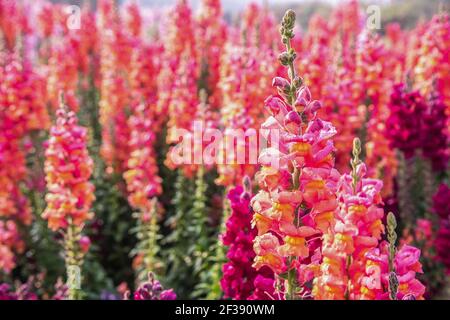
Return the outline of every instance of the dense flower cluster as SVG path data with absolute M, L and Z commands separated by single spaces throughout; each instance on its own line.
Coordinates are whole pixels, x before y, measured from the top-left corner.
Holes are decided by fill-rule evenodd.
M 224 106 L 221 110 L 221 125 L 228 130 L 241 129 L 244 134 L 248 132 L 253 133 L 254 137 L 249 137 L 243 141 L 230 141 L 225 137 L 220 155 L 226 164 L 218 164 L 218 171 L 220 175 L 216 182 L 221 185 L 235 185 L 246 176 L 253 177 L 257 169 L 256 163 L 252 163 L 248 150 L 252 147 L 250 140 L 258 139 L 256 132 L 263 120 L 258 109 L 253 106 L 259 103 L 260 96 L 266 96 L 271 88 L 271 76 L 274 72 L 273 61 L 273 55 L 270 50 L 265 50 L 255 47 L 245 49 L 231 45 L 226 48 L 226 52 L 223 57 L 224 61 L 230 61 L 234 63 L 222 63 L 221 80 L 219 84 L 223 97 Z M 244 155 L 244 161 L 238 162 L 239 156 Z M 235 150 L 234 154 L 231 150 Z
M 180 136 L 180 130 L 192 131 L 199 129 L 207 130 L 217 128 L 217 122 L 218 110 L 222 99 L 218 85 L 220 77 L 220 66 L 222 50 L 225 44 L 226 34 L 226 27 L 222 18 L 220 1 L 212 0 L 206 0 L 202 2 L 197 16 L 194 17 L 184 1 L 179 1 L 176 10 L 176 14 L 183 15 L 184 21 L 182 25 L 178 22 L 172 22 L 170 35 L 179 32 L 183 32 L 183 39 L 187 40 L 179 44 L 176 48 L 180 53 L 178 57 L 179 61 L 173 60 L 175 67 L 173 67 L 175 76 L 172 83 L 166 83 L 162 89 L 161 97 L 165 102 L 170 95 L 169 103 L 165 108 L 169 113 L 167 144 L 182 143 L 192 138 L 191 154 L 183 155 L 183 159 L 193 159 L 189 161 L 196 164 L 190 165 L 186 162 L 181 166 L 173 161 L 172 154 L 177 151 L 170 148 L 165 164 L 171 169 L 181 167 L 185 175 L 193 177 L 198 168 L 196 157 L 201 157 L 202 151 L 192 146 L 204 145 L 203 136 L 199 137 L 184 134 L 184 137 Z M 170 90 L 171 94 L 164 94 L 165 90 Z M 169 38 L 177 43 L 178 39 Z M 182 26 L 184 30 L 177 30 Z M 192 122 L 198 120 L 197 125 Z
M 130 152 L 127 163 L 126 170 L 123 175 L 127 185 L 127 190 L 129 194 L 129 201 L 132 206 L 140 210 L 144 215 L 148 215 L 152 209 L 151 199 L 156 196 L 160 195 L 162 191 L 161 183 L 161 179 L 158 175 L 158 170 L 154 147 L 156 140 L 156 134 L 158 130 L 158 114 L 155 107 L 157 102 L 157 97 L 156 93 L 157 87 L 156 78 L 150 76 L 153 74 L 158 74 L 159 65 L 157 59 L 144 59 L 145 55 L 152 56 L 158 48 L 156 47 L 148 47 L 136 51 L 133 56 L 131 64 L 130 86 L 133 90 L 133 100 L 131 108 L 132 113 L 128 119 L 128 126 L 130 129 L 130 136 L 128 144 L 128 148 Z M 138 32 L 135 26 L 134 33 Z
M 13 51 L 14 47 L 16 44 L 20 36 L 28 34 L 30 31 L 30 27 L 29 22 L 27 19 L 27 12 L 23 3 L 21 3 L 14 1 L 0 1 L 0 39 L 5 43 L 6 49 Z
M 254 245 L 256 256 L 254 266 L 258 269 L 267 265 L 278 275 L 289 272 L 293 282 L 297 274 L 300 278 L 298 282 L 303 283 L 312 279 L 303 279 L 306 269 L 306 261 L 316 258 L 314 252 L 318 249 L 316 240 L 319 234 L 327 230 L 333 221 L 333 212 L 337 205 L 336 197 L 334 192 L 339 174 L 334 168 L 334 160 L 332 154 L 334 148 L 331 138 L 337 133 L 332 125 L 316 117 L 316 112 L 321 106 L 320 102 L 312 100 L 308 87 L 302 86 L 301 79 L 296 76 L 294 69 L 290 68 L 291 81 L 280 77 L 274 78 L 273 85 L 278 89 L 280 96 L 270 96 L 265 103 L 271 115 L 263 124 L 261 128 L 270 129 L 271 135 L 279 134 L 279 143 L 263 150 L 259 160 L 263 168 L 256 174 L 256 179 L 261 189 L 251 201 L 255 213 L 253 220 L 258 232 Z M 289 50 L 290 40 L 293 36 L 292 31 L 295 19 L 295 14 L 291 11 L 285 15 L 282 28 L 283 40 L 289 51 L 280 55 L 281 64 L 289 65 L 295 58 Z M 288 294 L 292 299 L 295 288 L 287 287 Z
M 197 82 L 199 78 L 200 70 L 200 65 L 198 59 L 198 49 L 196 45 L 195 28 L 195 21 L 190 8 L 185 0 L 180 0 L 175 7 L 172 14 L 173 19 L 170 19 L 168 41 L 166 41 L 166 45 L 167 63 L 171 63 L 166 67 L 166 71 L 161 73 L 158 103 L 161 109 L 168 113 L 168 123 L 167 144 L 172 144 L 179 143 L 180 136 L 177 135 L 177 129 L 181 129 L 190 130 L 195 115 L 198 111 L 199 102 Z M 166 160 L 166 165 L 170 168 L 174 168 L 179 167 L 171 159 L 169 150 L 169 155 Z M 192 176 L 195 170 L 192 166 L 184 166 L 183 169 L 188 176 Z M 179 41 L 180 37 L 184 41 Z
M 30 291 L 30 287 L 29 283 L 26 283 L 18 285 L 16 289 L 15 289 L 10 285 L 6 283 L 0 283 L 0 301 L 3 300 L 37 300 L 38 298 L 36 294 Z
M 26 198 L 20 190 L 19 185 L 25 176 L 26 172 L 25 161 L 25 154 L 22 148 L 20 140 L 6 132 L 0 139 L 0 184 L 0 217 L 16 219 L 21 222 L 27 224 L 31 223 L 32 217 L 28 202 Z M 12 171 L 10 167 L 14 163 L 15 165 Z
M 300 27 L 290 9 L 279 26 L 275 19 L 278 3 L 271 6 L 250 3 L 242 12 L 230 11 L 228 4 L 219 0 L 176 0 L 171 8 L 141 7 L 138 1 L 98 0 L 78 7 L 47 0 L 0 0 L 0 299 L 115 299 L 153 273 L 134 293 L 134 300 L 163 300 L 178 297 L 185 299 L 421 299 L 443 294 L 449 268 L 450 227 L 448 201 L 450 42 L 449 14 L 441 12 L 411 27 L 408 20 L 388 24 L 383 15 L 382 30 L 372 30 L 373 17 L 360 0 L 348 0 L 330 7 L 329 16 L 304 10 Z M 67 275 L 56 253 L 61 245 Z M 164 291 L 161 283 L 174 289 Z M 381 9 L 393 5 L 384 1 Z M 59 101 L 62 92 L 65 106 Z
M 439 96 L 433 96 L 429 102 L 417 91 L 408 92 L 405 84 L 399 84 L 394 86 L 390 102 L 390 115 L 387 121 L 387 135 L 391 142 L 391 146 L 398 149 L 403 152 L 406 159 L 416 156 L 418 149 L 423 156 L 431 161 L 435 170 L 440 171 L 445 170 L 448 162 L 448 140 L 445 130 L 446 126 L 445 107 L 442 100 Z
M 162 70 L 158 78 L 158 105 L 157 109 L 163 111 L 163 116 L 166 111 L 169 117 L 174 117 L 170 110 L 171 100 L 172 96 L 177 96 L 172 87 L 177 84 L 179 76 L 183 74 L 183 71 L 176 71 L 181 68 L 185 69 L 185 67 L 179 65 L 188 57 L 192 60 L 197 59 L 197 49 L 195 45 L 194 27 L 192 13 L 191 9 L 186 0 L 178 0 L 174 7 L 169 11 L 167 24 L 166 39 L 164 43 L 164 51 L 162 55 Z
M 390 53 L 384 46 L 383 41 L 379 36 L 362 32 L 359 36 L 358 42 L 359 46 L 357 50 L 356 57 L 355 79 L 358 84 L 356 90 L 360 103 L 366 105 L 365 114 L 365 124 L 359 135 L 365 144 L 365 162 L 367 163 L 369 176 L 381 179 L 384 185 L 382 192 L 383 196 L 392 195 L 393 187 L 393 179 L 396 175 L 397 163 L 394 150 L 390 147 L 389 142 L 385 137 L 387 128 L 386 121 L 389 115 L 388 103 L 392 86 L 392 70 L 388 68 L 386 56 Z
M 395 255 L 394 265 L 398 281 L 398 299 L 422 299 L 425 292 L 425 287 L 416 277 L 416 273 L 422 273 L 422 267 L 419 260 L 421 251 L 414 247 L 407 245 L 403 245 Z M 382 242 L 379 248 L 373 249 L 366 254 L 368 262 L 362 281 L 364 285 L 363 299 L 389 299 L 388 293 L 389 281 L 388 250 L 388 246 L 386 242 Z
M 47 89 L 48 101 L 54 111 L 58 108 L 59 100 L 59 93 L 62 89 L 65 93 L 67 105 L 73 110 L 78 110 L 79 106 L 79 99 L 77 92 L 80 88 L 87 85 L 83 75 L 89 72 L 93 63 L 92 58 L 92 53 L 95 49 L 96 39 L 97 34 L 95 24 L 95 17 L 88 5 L 84 5 L 80 12 L 83 23 L 80 24 L 80 29 L 72 30 L 68 28 L 66 13 L 66 8 L 61 5 L 53 5 L 47 1 L 43 1 L 36 15 L 38 22 L 37 26 L 42 37 L 42 44 L 39 51 L 39 58 L 47 62 L 43 67 L 43 71 L 47 78 Z
M 88 153 L 86 144 L 87 142 L 87 129 L 78 125 L 76 116 L 72 111 L 68 111 L 63 107 L 58 108 L 56 123 L 50 130 L 50 137 L 45 154 L 46 158 L 45 165 L 46 179 L 48 192 L 46 196 L 47 206 L 42 215 L 48 222 L 49 228 L 53 230 L 64 229 L 71 224 L 82 226 L 85 222 L 93 217 L 93 213 L 90 211 L 92 203 L 94 199 L 94 185 L 89 181 L 93 168 L 93 162 Z
M 0 283 L 0 300 L 17 300 L 17 295 L 12 292 L 11 291 L 10 285 L 6 283 L 2 283 L 1 285 Z
M 196 22 L 195 35 L 196 39 L 197 51 L 199 55 L 200 81 L 204 82 L 203 87 L 207 92 L 209 97 L 209 103 L 213 110 L 217 110 L 221 105 L 221 93 L 218 87 L 220 76 L 221 55 L 226 42 L 227 30 L 225 23 L 222 17 L 222 9 L 220 0 L 202 0 L 199 11 L 195 21 Z
M 127 184 L 127 189 L 129 193 L 129 201 L 132 206 L 148 214 L 151 210 L 151 198 L 161 194 L 162 190 L 161 183 L 161 179 L 158 175 L 158 170 L 155 158 L 155 152 L 153 148 L 155 141 L 155 136 L 151 129 L 154 123 L 148 115 L 148 107 L 144 104 L 137 106 L 135 115 L 130 117 L 129 121 L 131 130 L 130 145 L 131 153 L 127 163 L 128 170 L 124 172 L 124 178 Z
M 252 210 L 250 206 L 251 192 L 244 190 L 242 186 L 237 186 L 229 191 L 228 198 L 230 202 L 232 212 L 226 223 L 226 230 L 222 237 L 222 244 L 229 247 L 227 254 L 228 262 L 222 266 L 223 276 L 221 280 L 221 286 L 224 293 L 224 297 L 239 300 L 251 299 L 258 297 L 258 299 L 270 298 L 273 294 L 274 288 L 273 277 L 269 269 L 262 269 L 258 272 L 252 267 L 253 259 L 255 256 L 253 249 L 253 240 L 256 235 L 256 230 L 251 229 Z M 268 282 L 263 288 L 259 284 L 264 281 Z M 258 288 L 261 292 L 255 292 Z
M 45 163 L 44 168 L 46 176 L 47 191 L 45 198 L 47 206 L 41 216 L 48 221 L 48 227 L 54 231 L 59 230 L 64 234 L 64 254 L 68 279 L 69 299 L 80 299 L 80 288 L 76 282 L 83 262 L 83 258 L 90 246 L 90 239 L 86 236 L 82 236 L 81 232 L 86 222 L 93 218 L 92 205 L 95 198 L 94 191 L 94 186 L 89 180 L 93 170 L 93 161 L 88 154 L 87 145 L 87 129 L 77 124 L 78 119 L 73 111 L 68 111 L 62 100 L 61 105 L 56 112 L 56 123 L 50 128 L 50 135 L 45 152 Z
M 444 13 L 435 16 L 421 28 L 417 31 L 422 33 L 419 37 L 417 50 L 411 51 L 411 55 L 416 55 L 416 59 L 411 59 L 411 66 L 415 88 L 419 89 L 424 96 L 427 96 L 436 90 L 443 98 L 444 102 L 447 107 L 446 111 L 448 116 L 450 113 L 450 83 L 449 85 L 450 63 L 448 57 L 450 53 L 450 19 L 448 14 Z
M 130 151 L 123 176 L 128 194 L 128 200 L 131 206 L 138 211 L 138 233 L 139 237 L 138 252 L 134 260 L 133 267 L 138 268 L 145 266 L 145 271 L 151 271 L 154 267 L 154 253 L 157 249 L 155 240 L 157 230 L 156 225 L 158 220 L 156 216 L 159 210 L 156 199 L 162 192 L 162 180 L 158 174 L 158 167 L 156 161 L 156 153 L 155 146 L 161 118 L 156 109 L 157 97 L 156 91 L 157 87 L 156 78 L 150 75 L 159 73 L 159 61 L 155 58 L 151 59 L 144 56 L 154 57 L 159 48 L 155 46 L 144 46 L 135 51 L 131 60 L 129 83 L 133 93 L 131 97 L 131 113 L 127 121 L 130 135 L 128 143 L 128 150 Z M 138 26 L 133 26 L 133 33 L 139 33 Z
M 197 76 L 196 65 L 195 61 L 183 59 L 176 73 L 178 75 L 177 80 L 173 88 L 171 102 L 169 109 L 170 119 L 169 117 L 168 125 L 167 144 L 174 144 L 179 143 L 185 140 L 189 141 L 187 136 L 181 136 L 178 134 L 178 130 L 184 130 L 190 131 L 194 119 L 194 115 L 198 112 L 198 108 L 200 103 L 197 93 L 197 86 L 196 82 Z M 170 150 L 165 163 L 169 168 L 175 168 L 179 166 L 172 161 L 171 152 Z M 195 171 L 191 166 L 188 165 L 183 167 L 187 176 L 192 176 Z M 186 156 L 193 156 L 190 154 Z M 203 142 L 195 141 L 201 143 Z
M 279 143 L 263 151 L 259 159 L 263 166 L 256 177 L 261 189 L 251 202 L 255 211 L 254 222 L 258 230 L 258 235 L 255 239 L 254 249 L 256 254 L 254 267 L 268 266 L 279 276 L 287 274 L 284 297 L 291 299 L 296 298 L 296 293 L 302 296 L 311 295 L 316 299 L 368 299 L 383 298 L 374 291 L 383 289 L 380 282 L 387 281 L 381 273 L 374 274 L 371 265 L 375 255 L 380 249 L 378 245 L 384 230 L 381 191 L 383 183 L 379 180 L 366 178 L 367 168 L 359 160 L 361 145 L 359 140 L 355 140 L 352 163 L 353 171 L 351 175 L 341 175 L 334 169 L 332 136 L 336 133 L 334 127 L 316 117 L 315 113 L 320 107 L 320 103 L 312 100 L 307 86 L 298 87 L 299 80 L 290 64 L 295 57 L 290 50 L 292 12 L 288 12 L 284 18 L 281 32 L 288 51 L 280 55 L 280 63 L 289 66 L 290 81 L 279 77 L 274 79 L 274 85 L 278 88 L 280 96 L 267 98 L 266 105 L 272 115 L 262 126 L 266 128 L 276 128 L 279 133 Z M 415 252 L 411 269 L 409 265 L 398 272 L 401 285 L 400 295 L 413 294 L 417 298 L 421 298 L 425 289 L 415 277 L 415 272 L 422 272 Z M 314 286 L 311 293 L 303 285 L 314 279 Z M 378 281 L 380 285 L 374 286 L 368 280 Z M 295 288 L 296 284 L 301 286 L 300 292 Z M 384 265 L 379 269 L 387 273 Z
M 22 253 L 24 250 L 24 243 L 21 239 L 18 232 L 16 224 L 12 220 L 2 221 L 0 219 L 0 270 L 7 273 L 11 272 L 15 266 L 15 253 Z
M 415 150 L 422 147 L 421 134 L 422 127 L 421 126 L 423 111 L 426 107 L 426 103 L 417 91 L 415 92 L 407 93 L 404 84 L 397 84 L 394 88 L 391 98 L 390 105 L 391 115 L 388 120 L 388 136 L 390 137 L 392 146 L 402 151 L 405 155 L 405 157 L 409 158 L 415 154 Z
M 431 161 L 433 170 L 436 171 L 444 171 L 448 169 L 448 163 L 450 155 L 450 150 L 448 147 L 450 142 L 447 134 L 448 128 L 448 116 L 446 116 L 446 108 L 447 108 L 442 96 L 437 92 L 432 92 L 428 102 L 428 107 L 422 117 L 423 121 L 423 127 L 422 136 L 423 146 L 422 148 L 423 156 Z
M 443 270 L 438 259 L 439 254 L 437 248 L 440 241 L 437 241 L 437 226 L 430 218 L 432 199 L 435 189 L 434 185 L 439 182 L 438 175 L 446 170 L 449 157 L 445 110 L 442 98 L 437 91 L 431 92 L 428 97 L 424 97 L 419 91 L 410 89 L 405 84 L 399 84 L 394 86 L 390 102 L 390 115 L 387 121 L 387 137 L 390 141 L 391 146 L 399 151 L 399 171 L 397 177 L 397 198 L 399 206 L 398 211 L 404 225 L 402 243 L 418 245 L 422 250 L 421 262 L 424 266 L 425 275 L 421 276 L 428 289 L 427 295 L 440 290 L 440 284 L 445 277 Z
M 45 129 L 49 126 L 49 120 L 45 105 L 45 93 L 43 80 L 33 69 L 29 61 L 21 61 L 17 55 L 5 56 L 4 65 L 0 65 L 0 128 L 1 132 L 0 141 L 0 164 L 1 178 L 0 197 L 0 216 L 15 216 L 26 225 L 32 221 L 26 198 L 21 193 L 19 184 L 24 178 L 26 174 L 25 159 L 27 150 L 24 140 L 25 136 L 34 130 Z M 14 163 L 14 170 L 7 169 Z
M 16 223 L 28 225 L 32 222 L 32 214 L 28 198 L 23 193 L 22 184 L 25 180 L 27 174 L 26 161 L 26 155 L 30 146 L 27 136 L 33 131 L 41 129 L 46 129 L 49 124 L 49 120 L 45 104 L 45 91 L 43 79 L 37 74 L 28 60 L 21 59 L 15 54 L 0 55 L 0 219 L 5 219 L 0 230 L 2 261 L 0 265 L 0 270 L 9 272 L 15 267 L 13 252 L 23 252 L 24 246 L 20 239 Z
M 77 111 L 78 109 L 78 103 L 76 95 L 77 86 L 79 81 L 78 76 L 77 60 L 75 57 L 75 51 L 73 47 L 66 43 L 62 43 L 58 46 L 52 47 L 50 54 L 49 61 L 48 59 L 47 88 L 48 98 L 54 110 L 58 109 L 59 99 L 59 92 L 64 91 L 66 95 L 66 100 L 71 109 Z
M 379 206 L 381 202 L 380 192 L 382 187 L 382 182 L 378 180 L 365 178 L 366 168 L 365 164 L 359 164 L 355 169 L 355 177 L 348 174 L 341 176 L 337 193 L 339 206 L 336 212 L 334 226 L 323 236 L 322 250 L 323 260 L 320 266 L 320 276 L 315 279 L 314 295 L 316 299 L 361 299 L 365 294 L 366 288 L 361 281 L 368 263 L 366 253 L 376 247 L 384 231 L 384 227 L 381 220 L 384 215 L 383 209 Z
M 414 232 L 414 238 L 417 243 L 421 243 L 421 247 L 423 250 L 423 257 L 434 259 L 435 255 L 433 252 L 433 247 L 435 239 L 434 240 L 433 223 L 431 220 L 425 218 L 421 218 L 416 220 L 416 226 Z
M 168 289 L 164 290 L 160 282 L 154 278 L 154 274 L 149 273 L 148 277 L 148 281 L 140 285 L 133 295 L 133 300 L 176 300 L 176 295 L 172 289 Z
M 99 34 L 101 47 L 99 48 L 100 56 L 99 68 L 100 76 L 100 94 L 101 98 L 99 103 L 100 111 L 100 117 L 99 121 L 102 126 L 102 140 L 101 153 L 107 165 L 109 173 L 116 172 L 122 173 L 126 166 L 126 162 L 129 154 L 128 143 L 130 135 L 129 128 L 127 124 L 127 108 L 130 101 L 130 97 L 127 89 L 126 74 L 129 70 L 129 66 L 131 57 L 132 39 L 121 27 L 120 21 L 112 0 L 103 0 L 99 2 L 99 12 L 100 18 L 98 27 L 101 31 Z
M 48 128 L 49 124 L 49 120 L 45 104 L 45 81 L 34 69 L 31 62 L 25 59 L 21 59 L 17 53 L 9 55 L 0 56 L 1 65 L 0 63 L 1 76 L 0 74 L 1 120 L 2 132 L 10 133 L 19 138 L 29 131 Z
M 384 197 L 391 194 L 393 189 L 392 179 L 396 173 L 396 161 L 394 152 L 389 148 L 389 144 L 385 136 L 385 120 L 389 113 L 387 106 L 393 78 L 397 76 L 397 69 L 390 66 L 392 60 L 387 58 L 391 56 L 394 49 L 386 45 L 384 39 L 365 28 L 366 19 L 357 1 L 346 1 L 332 12 L 328 21 L 317 15 L 311 18 L 308 30 L 301 44 L 299 64 L 306 83 L 314 96 L 320 96 L 324 107 L 319 112 L 319 116 L 328 120 L 334 125 L 338 133 L 334 140 L 336 148 L 336 168 L 341 171 L 346 171 L 350 160 L 352 140 L 358 136 L 364 143 L 364 156 L 368 166 L 368 173 L 370 177 L 383 180 L 384 186 L 382 192 Z
M 266 7 L 261 6 L 256 3 L 250 3 L 246 9 L 242 14 L 242 22 L 240 31 L 245 46 L 250 47 L 257 47 L 264 51 L 278 45 L 276 40 L 278 36 L 276 28 L 276 22 L 273 13 Z M 241 41 L 241 38 L 236 35 L 237 41 Z

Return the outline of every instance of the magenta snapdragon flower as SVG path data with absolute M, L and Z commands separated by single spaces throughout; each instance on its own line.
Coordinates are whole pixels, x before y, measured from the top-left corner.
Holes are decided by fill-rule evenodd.
M 391 146 L 398 149 L 404 153 L 406 159 L 413 157 L 419 150 L 423 156 L 430 161 L 435 171 L 442 171 L 446 169 L 449 157 L 447 145 L 448 145 L 448 138 L 445 131 L 447 118 L 445 112 L 446 107 L 443 100 L 437 93 L 433 93 L 429 100 L 422 96 L 419 91 L 413 91 L 409 92 L 404 84 L 398 84 L 394 86 L 389 108 L 390 108 L 390 115 L 387 121 L 387 136 L 391 142 Z
M 175 293 L 172 289 L 164 289 L 159 281 L 155 279 L 153 273 L 148 273 L 148 281 L 140 285 L 135 292 L 133 296 L 134 300 L 176 300 L 177 297 Z
M 225 298 L 229 298 L 237 300 L 244 300 L 248 299 L 257 300 L 269 299 L 274 290 L 274 282 L 272 272 L 266 267 L 257 272 L 252 266 L 255 255 L 253 248 L 253 241 L 257 234 L 256 230 L 251 228 L 251 222 L 253 214 L 250 204 L 250 200 L 252 196 L 251 192 L 244 190 L 242 186 L 237 186 L 229 191 L 228 196 L 231 208 L 231 214 L 226 223 L 226 230 L 222 237 L 223 244 L 229 247 L 226 257 L 229 261 L 222 266 L 223 276 L 220 282 Z

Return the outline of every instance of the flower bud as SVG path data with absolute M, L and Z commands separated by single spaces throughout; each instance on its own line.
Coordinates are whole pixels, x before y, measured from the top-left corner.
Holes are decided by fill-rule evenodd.
M 298 113 L 299 112 L 294 111 L 290 111 L 285 117 L 285 125 L 287 125 L 293 123 L 297 125 L 300 125 L 302 122 L 301 118 Z
M 282 100 L 280 98 L 272 96 L 269 96 L 265 101 L 265 106 L 270 112 L 273 116 L 277 115 L 280 111 L 284 104 Z
M 290 57 L 289 53 L 285 52 L 281 53 L 278 57 L 278 58 L 280 62 L 283 66 L 288 66 L 290 62 Z
M 290 84 L 289 81 L 282 77 L 275 77 L 272 82 L 272 86 L 284 89 L 285 90 L 290 88 Z
M 168 289 L 161 292 L 160 296 L 160 300 L 176 300 L 177 297 L 175 293 L 172 289 Z
M 297 76 L 296 76 L 293 81 L 293 85 L 296 89 L 300 88 L 303 84 L 303 79 L 301 77 Z M 296 54 L 294 52 L 294 58 Z
M 290 9 L 288 10 L 287 10 L 282 20 L 282 26 L 287 30 L 285 31 L 289 31 L 293 29 L 295 25 L 296 16 L 294 11 Z
M 367 172 L 367 168 L 365 164 L 363 163 L 361 163 L 357 165 L 356 172 L 358 177 L 363 177 L 365 176 Z
M 307 108 L 305 107 L 309 104 L 308 103 L 305 98 L 298 96 L 297 97 L 297 98 L 295 102 L 295 106 L 298 107 Z
M 308 87 L 304 86 L 299 92 L 297 96 L 297 98 L 301 98 L 301 97 L 305 99 L 308 103 L 311 101 L 312 97 L 311 98 L 311 93 Z
M 306 107 L 305 112 L 308 112 L 313 114 L 317 112 L 322 106 L 321 102 L 317 100 L 314 100 Z
M 361 151 L 361 142 L 359 138 L 354 138 L 353 143 L 353 149 L 352 153 L 354 157 L 358 157 L 360 155 Z
M 387 216 L 387 222 L 389 227 L 394 231 L 397 226 L 397 224 L 395 216 L 392 212 L 389 212 Z

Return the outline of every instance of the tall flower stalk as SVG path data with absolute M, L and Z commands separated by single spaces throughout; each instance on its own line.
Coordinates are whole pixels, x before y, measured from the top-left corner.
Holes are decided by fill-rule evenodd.
M 30 138 L 33 132 L 49 128 L 49 119 L 45 104 L 45 80 L 34 70 L 30 61 L 15 52 L 10 54 L 0 53 L 0 225 L 0 257 L 0 273 L 9 274 L 16 266 L 18 254 L 24 253 L 25 245 L 20 231 L 21 227 L 31 225 L 33 217 L 29 199 L 25 195 L 24 190 L 28 190 L 26 184 L 29 173 L 26 164 L 26 158 L 31 148 Z
M 278 90 L 278 95 L 270 97 L 264 102 L 271 115 L 261 127 L 265 129 L 270 129 L 269 140 L 279 137 L 279 143 L 263 150 L 259 159 L 262 169 L 255 175 L 261 189 L 251 201 L 254 212 L 253 223 L 259 232 L 254 241 L 255 258 L 254 267 L 258 270 L 265 266 L 271 268 L 278 279 L 282 279 L 284 283 L 281 288 L 284 299 L 297 299 L 311 294 L 305 284 L 312 280 L 314 265 L 317 264 L 320 234 L 328 230 L 333 222 L 333 212 L 337 205 L 334 190 L 339 174 L 334 170 L 333 145 L 331 138 L 335 133 L 334 127 L 329 123 L 316 118 L 316 112 L 321 106 L 320 102 L 312 100 L 309 89 L 303 85 L 303 80 L 297 76 L 294 66 L 296 55 L 290 41 L 294 37 L 295 13 L 290 9 L 284 16 L 280 32 L 286 49 L 279 57 L 281 64 L 286 67 L 289 80 L 281 77 L 274 77 L 273 84 Z
M 60 231 L 64 237 L 64 253 L 66 265 L 69 299 L 78 299 L 82 298 L 81 283 L 81 270 L 84 257 L 89 248 L 90 242 L 89 238 L 81 234 L 86 222 L 94 217 L 90 210 L 94 197 L 94 185 L 89 181 L 93 168 L 93 162 L 87 151 L 87 132 L 86 128 L 79 126 L 74 112 L 68 111 L 62 100 L 56 114 L 56 123 L 51 127 L 50 134 L 45 153 L 45 169 L 47 188 L 48 192 L 45 198 L 47 206 L 42 215 L 48 222 L 48 227 L 54 231 Z
M 387 221 L 387 238 L 389 242 L 381 241 L 385 230 L 382 220 L 384 216 L 381 197 L 382 181 L 375 179 L 366 178 L 367 170 L 365 164 L 358 160 L 361 149 L 361 143 L 356 138 L 353 147 L 352 173 L 341 176 L 337 193 L 338 205 L 335 216 L 335 222 L 333 228 L 323 235 L 322 252 L 323 257 L 320 266 L 320 271 L 314 282 L 313 294 L 315 299 L 349 299 L 353 300 L 368 299 L 390 299 L 394 300 L 410 295 L 418 299 L 423 295 L 424 287 L 416 278 L 416 273 L 421 272 L 421 267 L 418 261 L 421 251 L 413 247 L 404 246 L 397 252 L 395 242 L 397 237 L 395 232 L 396 222 L 392 213 L 388 214 Z M 411 252 L 415 257 L 407 261 L 402 260 Z
M 381 220 L 384 214 L 383 210 L 380 206 L 382 182 L 378 180 L 366 178 L 367 170 L 365 165 L 359 158 L 362 149 L 360 140 L 356 138 L 353 144 L 353 158 L 351 162 L 352 169 L 351 173 L 342 175 L 338 185 L 337 196 L 338 206 L 335 212 L 335 220 L 332 227 L 323 235 L 322 250 L 323 257 L 318 275 L 314 282 L 313 294 L 316 299 L 360 299 L 364 288 L 361 277 L 366 267 L 367 259 L 365 255 L 371 249 L 376 248 L 385 230 Z
M 150 272 L 156 272 L 156 255 L 158 251 L 158 222 L 161 211 L 157 198 L 162 192 L 162 180 L 159 175 L 157 163 L 157 154 L 155 149 L 158 127 L 158 118 L 156 110 L 156 77 L 159 71 L 155 61 L 150 59 L 145 65 L 142 61 L 144 52 L 152 52 L 151 47 L 146 50 L 139 49 L 132 58 L 131 86 L 133 90 L 133 101 L 127 123 L 130 133 L 130 138 L 128 142 L 128 150 L 130 151 L 123 176 L 126 183 L 129 204 L 138 211 L 135 213 L 138 223 L 137 233 L 139 242 L 135 258 L 135 267 L 141 270 L 140 275 L 144 277 Z

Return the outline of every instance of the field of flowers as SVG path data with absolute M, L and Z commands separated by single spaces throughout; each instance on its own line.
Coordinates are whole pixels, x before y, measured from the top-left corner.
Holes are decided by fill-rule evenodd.
M 202 0 L 198 8 L 192 8 L 187 0 L 180 0 L 164 14 L 147 11 L 131 0 L 119 6 L 112 0 L 98 0 L 96 5 L 70 6 L 39 0 L 0 0 L 0 300 L 55 299 L 159 300 L 190 299 L 291 300 L 396 300 L 449 299 L 450 286 L 449 121 L 450 109 L 450 17 L 445 10 L 407 30 L 395 22 L 380 29 L 368 28 L 368 13 L 357 0 L 342 1 L 327 18 L 314 14 L 306 31 L 298 29 L 295 12 L 289 9 L 280 22 L 268 7 L 251 4 L 232 22 L 225 20 L 220 0 Z

